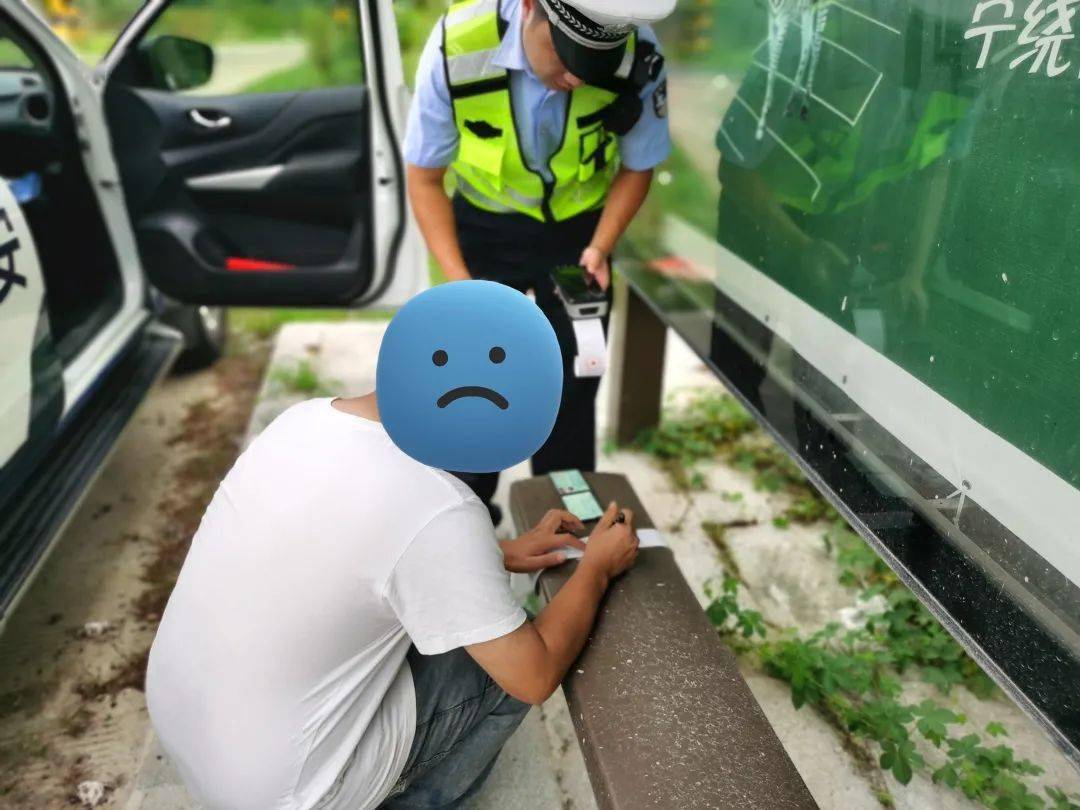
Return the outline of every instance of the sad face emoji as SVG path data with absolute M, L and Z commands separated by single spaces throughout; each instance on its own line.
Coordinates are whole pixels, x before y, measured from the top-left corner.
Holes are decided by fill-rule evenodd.
M 562 392 L 562 361 L 555 333 L 540 309 L 524 294 L 495 282 L 472 280 L 442 284 L 414 297 L 396 314 L 385 333 L 378 359 L 376 387 L 380 417 L 390 437 L 402 451 L 429 466 L 463 472 L 491 472 L 506 469 L 530 457 L 544 444 L 554 424 Z

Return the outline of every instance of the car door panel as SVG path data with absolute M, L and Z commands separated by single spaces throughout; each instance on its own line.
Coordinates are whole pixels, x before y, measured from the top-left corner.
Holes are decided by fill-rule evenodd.
M 392 47 L 383 44 L 379 30 L 392 15 L 385 0 L 360 2 L 358 18 L 371 28 L 359 38 L 364 67 L 353 84 L 278 92 L 238 92 L 227 95 L 206 95 L 168 90 L 147 84 L 145 59 L 156 21 L 169 13 L 170 0 L 149 0 L 103 65 L 105 105 L 115 154 L 143 266 L 153 283 L 169 296 L 190 303 L 261 305 L 349 305 L 399 302 L 402 284 L 391 284 L 398 269 L 417 290 L 426 282 L 426 268 L 404 201 L 404 174 L 394 133 L 396 125 L 387 98 L 386 72 L 400 86 L 400 62 L 394 30 Z M 388 206 L 387 191 L 400 198 Z
M 371 282 L 369 178 L 367 167 L 368 91 L 362 86 L 319 89 L 295 93 L 266 93 L 216 97 L 181 95 L 115 84 L 105 96 L 110 119 L 129 123 L 114 130 L 114 145 L 144 266 L 160 274 L 158 284 L 180 300 L 234 304 L 289 304 L 346 303 L 364 292 Z M 229 121 L 227 126 L 209 128 L 196 122 L 193 111 L 212 121 Z M 237 271 L 265 275 L 255 286 L 248 275 L 236 276 Z M 247 271 L 238 271 L 236 259 L 248 261 Z

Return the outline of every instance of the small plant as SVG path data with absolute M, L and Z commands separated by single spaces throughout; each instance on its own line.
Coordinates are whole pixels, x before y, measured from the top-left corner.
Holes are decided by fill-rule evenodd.
M 711 584 L 706 587 L 708 617 L 738 652 L 754 655 L 767 673 L 789 683 L 794 707 L 812 706 L 853 740 L 877 746 L 876 764 L 902 784 L 908 784 L 916 771 L 927 771 L 932 779 L 990 808 L 1053 808 L 1057 810 L 1080 810 L 1080 804 L 1059 788 L 1045 788 L 1046 799 L 1034 792 L 1027 778 L 1040 775 L 1044 769 L 1026 759 L 1018 759 L 1010 746 L 987 742 L 1008 734 L 999 722 L 988 723 L 982 734 L 958 732 L 966 717 L 927 699 L 917 704 L 904 703 L 899 675 L 909 668 L 918 667 L 922 680 L 935 684 L 944 694 L 960 683 L 983 698 L 996 688 L 870 549 L 842 523 L 829 532 L 829 544 L 841 566 L 841 580 L 859 588 L 861 601 L 882 593 L 888 606 L 884 613 L 870 617 L 865 626 L 846 631 L 836 622 L 806 637 L 789 630 L 772 633 L 759 612 L 741 607 L 738 600 L 739 579 L 726 575 L 719 593 Z M 893 804 L 887 792 L 878 792 L 882 806 Z
M 692 468 L 701 461 L 725 453 L 735 440 L 756 428 L 756 422 L 730 395 L 709 393 L 693 397 L 682 408 L 666 414 L 659 426 L 643 431 L 634 442 L 634 446 L 656 457 L 679 491 L 686 492 L 705 489 L 706 484 L 704 476 Z
M 643 431 L 634 442 L 634 446 L 654 456 L 671 479 L 676 490 L 687 493 L 706 489 L 706 477 L 693 467 L 704 460 L 725 459 L 736 468 L 753 473 L 754 488 L 773 493 L 785 492 L 791 496 L 793 503 L 783 511 L 781 529 L 792 523 L 808 524 L 840 517 L 807 481 L 799 468 L 786 453 L 761 432 L 755 421 L 735 399 L 728 395 L 709 392 L 694 396 L 679 408 L 668 411 L 658 427 Z M 742 500 L 743 493 L 725 492 L 721 496 L 727 503 Z
M 726 529 L 754 521 L 704 522 L 701 527 L 717 548 L 726 573 L 718 591 L 713 583 L 706 584 L 707 615 L 736 652 L 755 657 L 765 672 L 788 683 L 795 708 L 812 707 L 840 730 L 857 761 L 890 773 L 900 784 L 908 784 L 917 770 L 928 773 L 930 778 L 989 808 L 1080 810 L 1076 798 L 1055 787 L 1046 787 L 1045 798 L 1034 791 L 1029 781 L 1043 770 L 997 739 L 1008 736 L 1002 723 L 989 722 L 981 734 L 960 732 L 967 719 L 932 700 L 905 703 L 900 677 L 911 672 L 946 696 L 958 685 L 985 699 L 996 694 L 996 686 L 901 582 L 888 566 L 817 492 L 786 453 L 761 432 L 747 412 L 730 396 L 704 393 L 665 417 L 658 428 L 639 435 L 634 445 L 656 457 L 679 491 L 687 493 L 704 485 L 704 477 L 693 467 L 704 460 L 723 459 L 752 475 L 756 489 L 791 496 L 790 504 L 772 522 L 777 528 L 825 522 L 829 527 L 822 537 L 825 550 L 837 563 L 840 583 L 856 591 L 856 601 L 884 607 L 851 630 L 835 622 L 808 636 L 771 626 L 758 611 L 743 608 L 737 599 L 742 577 L 725 538 Z M 881 806 L 893 807 L 893 799 L 882 781 L 873 786 Z M 741 500 L 742 494 L 725 492 L 720 495 L 726 503 Z
M 320 379 L 316 371 L 307 359 L 298 362 L 294 367 L 286 368 L 279 368 L 274 371 L 272 376 L 273 380 L 291 393 L 310 394 L 329 394 L 329 390 Z
M 707 583 L 705 587 L 706 596 L 711 600 L 706 610 L 707 615 L 714 625 L 730 632 L 739 632 L 746 640 L 756 635 L 765 638 L 766 628 L 763 618 L 759 612 L 740 608 L 737 599 L 739 580 L 730 574 L 724 577 L 720 593 L 716 593 L 711 583 Z M 732 620 L 733 627 L 727 627 L 729 618 Z

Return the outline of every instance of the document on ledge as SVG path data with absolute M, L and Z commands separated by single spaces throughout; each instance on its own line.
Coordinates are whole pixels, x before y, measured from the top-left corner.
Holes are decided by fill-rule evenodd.
M 635 530 L 639 541 L 639 548 L 660 547 L 666 547 L 666 543 L 658 530 L 644 528 Z M 580 559 L 584 552 L 573 547 L 568 546 L 561 549 L 565 554 L 567 560 Z M 527 574 L 530 584 L 530 588 L 534 590 L 541 571 L 536 571 Z M 584 542 L 588 542 L 586 537 Z
M 639 548 L 660 547 L 666 547 L 666 543 L 658 530 L 643 528 L 635 531 L 639 541 Z M 571 546 L 568 546 L 563 548 L 567 560 L 582 558 L 584 552 Z M 586 537 L 585 542 L 588 542 Z

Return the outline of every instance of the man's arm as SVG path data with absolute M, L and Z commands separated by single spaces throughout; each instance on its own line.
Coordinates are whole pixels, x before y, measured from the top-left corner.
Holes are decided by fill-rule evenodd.
M 413 211 L 428 248 L 450 280 L 461 280 L 470 278 L 460 247 L 452 205 L 444 187 L 444 180 L 447 169 L 443 167 L 429 168 L 408 164 L 407 169 L 407 187 Z
M 638 542 L 632 527 L 633 516 L 630 510 L 623 510 L 625 522 L 617 523 L 618 506 L 612 502 L 591 535 L 582 558 L 574 573 L 534 622 L 527 622 L 514 631 L 494 640 L 467 646 L 468 653 L 507 693 L 518 699 L 531 704 L 540 704 L 554 692 L 583 647 L 594 622 L 599 604 L 611 579 L 632 566 L 638 554 Z

